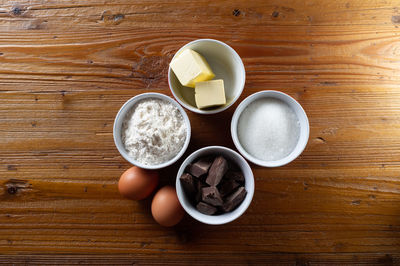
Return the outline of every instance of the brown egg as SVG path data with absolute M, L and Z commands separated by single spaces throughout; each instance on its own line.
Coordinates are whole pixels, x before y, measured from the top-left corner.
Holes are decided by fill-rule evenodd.
M 153 192 L 156 187 L 158 183 L 159 178 L 158 176 L 158 172 L 139 168 L 135 166 L 125 171 L 121 176 L 118 184 L 118 188 L 120 192 L 120 194 L 127 198 L 134 200 L 141 200 L 149 196 Z
M 159 190 L 155 195 L 152 202 L 151 209 L 153 217 L 160 225 L 168 227 L 176 225 L 184 216 L 184 211 L 179 202 L 176 192 L 175 188 L 169 186 L 165 186 Z

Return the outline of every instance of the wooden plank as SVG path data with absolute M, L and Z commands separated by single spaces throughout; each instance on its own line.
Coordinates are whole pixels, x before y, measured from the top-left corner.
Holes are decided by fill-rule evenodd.
M 37 265 L 52 265 L 57 264 L 80 265 L 146 265 L 150 264 L 163 265 L 186 265 L 195 263 L 201 265 L 209 265 L 218 262 L 222 264 L 237 265 L 249 264 L 253 265 L 257 265 L 261 264 L 266 265 L 319 265 L 327 263 L 337 265 L 341 265 L 345 264 L 349 261 L 359 261 L 358 265 L 375 265 L 379 264 L 388 265 L 399 263 L 399 257 L 386 254 L 372 253 L 353 253 L 331 254 L 327 253 L 311 254 L 275 253 L 267 253 L 255 255 L 254 253 L 245 254 L 239 253 L 223 254 L 220 256 L 211 256 L 208 254 L 198 254 L 194 257 L 185 253 L 178 253 L 173 257 L 165 256 L 165 254 L 158 256 L 146 254 L 136 254 L 131 256 L 123 255 L 111 256 L 103 255 L 99 256 L 75 255 L 56 255 L 48 256 L 38 255 L 10 256 L 0 255 L 0 264 L 8 265 L 11 264 Z M 160 262 L 160 256 L 162 257 L 164 261 Z

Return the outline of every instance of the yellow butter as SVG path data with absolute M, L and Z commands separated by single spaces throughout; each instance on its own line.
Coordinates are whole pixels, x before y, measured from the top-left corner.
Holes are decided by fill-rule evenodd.
M 171 68 L 182 85 L 185 86 L 195 88 L 195 83 L 210 80 L 214 78 L 215 76 L 207 62 L 204 57 L 195 51 L 190 49 L 186 49 L 175 57 L 171 62 L 170 65 Z
M 195 101 L 198 108 L 201 109 L 209 107 L 222 105 L 226 104 L 225 92 L 224 87 L 224 83 L 222 79 L 217 79 L 219 80 L 215 80 L 200 82 L 196 83 L 195 90 Z

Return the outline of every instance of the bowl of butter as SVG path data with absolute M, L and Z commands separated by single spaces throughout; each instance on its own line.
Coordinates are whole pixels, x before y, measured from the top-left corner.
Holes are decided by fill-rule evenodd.
M 177 51 L 170 63 L 168 73 L 168 81 L 171 92 L 180 104 L 190 111 L 202 114 L 212 114 L 222 112 L 231 106 L 239 97 L 244 89 L 245 79 L 245 69 L 242 60 L 235 50 L 228 45 L 220 41 L 212 39 L 198 39 L 185 45 Z

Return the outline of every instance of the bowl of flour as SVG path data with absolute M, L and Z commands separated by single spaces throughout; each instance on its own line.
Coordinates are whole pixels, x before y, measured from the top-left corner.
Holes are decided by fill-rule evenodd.
M 166 167 L 177 161 L 183 154 L 186 150 L 189 144 L 191 135 L 191 128 L 189 119 L 186 113 L 180 105 L 173 99 L 165 95 L 158 93 L 143 93 L 132 98 L 123 105 L 117 114 L 114 122 L 113 133 L 115 145 L 122 156 L 132 164 L 138 167 L 146 169 L 158 169 Z
M 295 99 L 284 93 L 277 91 L 268 90 L 255 93 L 251 95 L 241 102 L 235 111 L 231 123 L 231 133 L 234 144 L 241 154 L 247 159 L 257 165 L 267 167 L 275 167 L 282 166 L 289 163 L 298 157 L 304 150 L 308 141 L 309 135 L 309 122 L 306 114 L 303 108 Z

